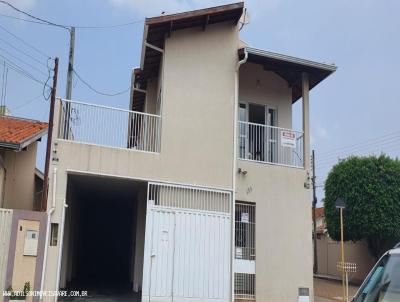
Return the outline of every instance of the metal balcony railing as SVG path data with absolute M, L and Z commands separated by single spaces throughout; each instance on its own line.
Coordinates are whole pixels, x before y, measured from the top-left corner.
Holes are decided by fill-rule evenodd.
M 298 131 L 248 122 L 238 121 L 238 155 L 239 159 L 276 164 L 294 167 L 304 167 L 303 152 L 303 146 L 304 142 L 303 133 Z
M 141 151 L 159 153 L 160 151 L 161 116 L 99 105 L 73 101 L 62 99 L 61 104 L 59 129 L 58 138 L 78 142 L 120 148 L 124 148 Z

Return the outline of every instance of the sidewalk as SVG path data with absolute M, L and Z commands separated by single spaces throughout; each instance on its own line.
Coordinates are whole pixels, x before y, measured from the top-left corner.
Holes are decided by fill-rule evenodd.
M 327 302 L 342 301 L 342 285 L 341 281 L 327 280 L 316 278 L 314 278 L 314 294 L 316 298 L 314 302 Z M 349 297 L 353 297 L 356 293 L 358 287 L 349 285 Z

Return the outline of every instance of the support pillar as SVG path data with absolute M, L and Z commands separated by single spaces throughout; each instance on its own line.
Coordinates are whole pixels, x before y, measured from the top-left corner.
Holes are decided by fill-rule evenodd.
M 303 73 L 302 76 L 302 112 L 303 132 L 304 138 L 303 153 L 304 167 L 306 171 L 310 171 L 310 142 L 309 119 L 309 77 L 307 73 Z

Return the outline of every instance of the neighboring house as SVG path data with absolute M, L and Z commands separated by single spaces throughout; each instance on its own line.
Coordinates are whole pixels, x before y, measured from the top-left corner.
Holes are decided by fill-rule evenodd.
M 315 209 L 315 213 L 316 229 L 317 239 L 320 239 L 321 235 L 327 233 L 327 229 L 326 224 L 324 207 L 320 207 Z
M 239 40 L 240 20 L 244 12 L 243 2 L 212 8 L 145 19 L 140 68 L 133 71 L 131 101 L 128 110 L 69 100 L 57 99 L 47 208 L 51 221 L 50 234 L 44 273 L 44 290 L 86 289 L 91 293 L 112 295 L 127 291 L 134 301 L 219 301 L 248 300 L 286 302 L 298 300 L 299 294 L 313 296 L 311 221 L 309 91 L 335 71 L 337 67 L 244 46 Z M 295 102 L 302 102 L 302 129 L 294 130 L 292 123 L 292 107 Z M 280 213 L 285 213 L 286 221 L 283 225 Z
M 328 235 L 324 207 L 315 208 L 317 243 L 317 254 L 318 268 L 317 275 L 329 276 L 336 278 L 341 278 L 341 273 L 337 269 L 337 263 L 341 260 L 340 246 L 340 242 L 332 240 Z M 362 241 L 356 242 L 345 242 L 345 261 L 347 262 L 356 263 L 358 272 L 350 274 L 350 279 L 352 282 L 359 283 L 363 281 L 375 263 L 374 259 L 370 254 L 366 242 Z
M 43 181 L 43 178 L 36 168 L 37 149 L 37 145 L 43 136 L 47 134 L 47 123 L 34 120 L 20 118 L 8 116 L 0 116 L 0 188 L 1 192 L 0 197 L 0 208 L 34 210 L 38 210 L 38 193 L 42 190 L 41 186 Z
M 10 286 L 16 290 L 22 290 L 25 283 L 29 282 L 32 290 L 40 290 L 41 268 L 43 262 L 46 230 L 46 213 L 35 211 L 39 209 L 43 184 L 43 175 L 36 167 L 37 144 L 47 132 L 47 123 L 9 116 L 0 116 L 0 228 L 0 302 L 8 299 L 1 294 Z M 6 111 L 4 106 L 1 111 Z M 33 301 L 38 301 L 37 297 Z

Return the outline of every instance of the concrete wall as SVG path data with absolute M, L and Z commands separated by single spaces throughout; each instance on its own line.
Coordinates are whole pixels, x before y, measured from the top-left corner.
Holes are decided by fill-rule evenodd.
M 35 173 L 37 149 L 37 141 L 27 147 L 25 151 L 16 152 L 9 150 L 4 150 L 3 157 L 6 170 L 4 202 L 3 205 L 4 208 L 30 210 L 34 210 L 35 190 Z
M 310 295 L 313 296 L 312 256 L 311 221 L 311 190 L 303 188 L 306 180 L 306 170 L 238 160 L 237 166 L 247 171 L 246 175 L 237 174 L 236 200 L 254 202 L 256 203 L 256 301 L 297 301 L 299 287 L 306 287 L 310 289 Z
M 265 71 L 262 65 L 251 63 L 246 63 L 240 67 L 239 78 L 239 102 L 244 102 L 271 106 L 271 107 L 276 108 L 278 117 L 278 127 L 288 128 L 292 128 L 292 111 L 291 90 L 286 81 L 274 72 L 269 71 Z
M 39 231 L 40 223 L 39 221 L 24 220 L 22 218 L 18 223 L 18 229 L 16 241 L 16 246 L 14 262 L 14 270 L 12 278 L 12 284 L 13 288 L 17 290 L 21 290 L 26 282 L 29 282 L 32 287 L 34 285 L 34 281 L 36 266 L 36 257 L 24 255 L 24 245 L 25 241 L 26 231 L 29 230 Z
M 235 88 L 234 78 L 237 61 L 238 29 L 230 23 L 211 25 L 204 31 L 199 28 L 175 32 L 166 40 L 164 58 L 164 80 L 162 92 L 163 105 L 162 116 L 161 153 L 157 154 L 105 147 L 55 140 L 53 147 L 59 160 L 52 163 L 50 169 L 50 182 L 48 208 L 52 205 L 53 185 L 53 169 L 57 166 L 56 208 L 51 220 L 54 224 L 61 222 L 62 205 L 66 197 L 67 171 L 70 170 L 134 178 L 155 180 L 198 185 L 228 189 L 232 189 L 233 149 L 233 120 Z M 56 283 L 56 272 L 59 247 L 49 246 L 45 279 L 45 290 L 54 290 Z M 57 105 L 55 126 L 60 113 Z M 59 133 L 56 127 L 54 134 Z
M 40 286 L 44 255 L 47 215 L 43 212 L 39 212 L 20 210 L 13 210 L 13 216 L 11 228 L 10 241 L 8 253 L 8 262 L 7 266 L 5 287 L 7 288 L 11 285 L 14 290 L 22 290 L 25 283 L 29 281 L 31 290 L 36 291 L 40 291 Z M 25 255 L 24 250 L 26 234 L 28 230 L 38 231 L 38 236 L 37 255 Z M 36 302 L 39 301 L 39 297 L 33 297 L 28 300 Z
M 332 276 L 341 278 L 341 273 L 337 269 L 337 262 L 341 260 L 340 246 L 340 242 L 335 241 L 324 235 L 317 239 L 318 274 Z M 357 283 L 361 283 L 365 278 L 375 263 L 374 259 L 369 253 L 366 242 L 362 241 L 357 242 L 345 242 L 345 261 L 355 263 L 357 264 L 357 272 L 350 275 L 350 280 Z
M 163 99 L 161 143 L 161 154 L 153 154 L 57 140 L 54 146 L 59 160 L 52 163 L 51 170 L 57 165 L 56 207 L 52 222 L 60 223 L 62 204 L 66 195 L 67 172 L 70 171 L 173 182 L 231 189 L 233 164 L 233 123 L 238 36 L 237 29 L 230 23 L 207 26 L 206 32 L 199 28 L 174 32 L 165 44 L 162 99 Z M 297 301 L 299 287 L 307 287 L 313 296 L 312 273 L 311 209 L 311 192 L 303 187 L 308 178 L 305 170 L 238 160 L 238 167 L 248 171 L 247 175 L 237 175 L 236 200 L 256 202 L 256 292 L 258 301 Z M 286 82 L 274 73 L 264 71 L 262 67 L 252 64 L 246 64 L 240 69 L 239 100 L 263 104 L 269 104 L 277 108 L 279 126 L 291 128 L 292 113 L 290 91 Z M 58 247 L 49 247 L 44 290 L 55 290 Z M 146 110 L 154 113 L 154 100 L 161 82 L 155 81 L 149 84 L 149 103 Z M 140 272 L 134 271 L 134 284 L 140 284 Z M 53 186 L 49 187 L 49 206 L 52 201 Z
M 133 279 L 133 287 L 134 291 L 141 291 L 142 287 L 143 271 L 143 264 L 144 250 L 145 236 L 146 214 L 146 209 L 147 201 L 146 197 L 147 193 L 147 187 L 143 187 L 138 194 L 137 204 L 136 221 L 136 232 L 134 240 L 135 240 L 134 262 Z

